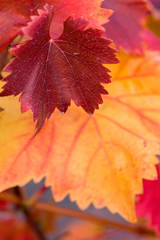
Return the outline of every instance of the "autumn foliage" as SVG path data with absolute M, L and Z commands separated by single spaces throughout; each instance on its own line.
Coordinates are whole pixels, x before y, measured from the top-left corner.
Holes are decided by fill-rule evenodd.
M 62 201 L 68 194 L 71 201 L 76 203 L 80 209 L 84 210 L 92 204 L 98 209 L 106 207 L 113 213 L 118 213 L 128 221 L 134 223 L 140 218 L 149 218 L 149 227 L 154 226 L 157 235 L 160 235 L 160 214 L 159 209 L 160 191 L 158 157 L 160 153 L 160 7 L 159 0 L 74 0 L 0 0 L 0 68 L 1 74 L 0 109 L 0 188 L 1 192 L 17 186 L 23 186 L 31 180 L 38 182 L 45 177 L 45 187 L 51 187 L 55 202 Z M 12 203 L 26 215 L 29 222 L 19 226 L 19 218 L 11 215 L 8 221 L 17 229 L 16 233 L 26 237 L 20 239 L 37 239 L 37 235 L 32 232 L 29 225 L 35 226 L 32 218 L 42 218 L 47 222 L 55 220 L 55 216 L 38 212 L 40 207 L 46 210 L 43 204 L 36 205 L 32 198 L 26 201 L 17 189 L 11 198 L 10 192 L 0 194 L 2 205 L 10 198 Z M 101 227 L 87 223 L 68 226 L 66 231 L 70 231 L 70 235 L 63 235 L 60 239 L 75 239 L 76 234 L 74 229 L 88 229 L 86 236 L 82 235 L 80 239 L 96 237 L 92 239 L 105 239 L 108 233 Z M 59 208 L 54 208 L 55 212 L 59 214 Z M 29 211 L 32 205 L 34 210 Z M 7 238 L 4 231 L 4 239 Z M 38 228 L 37 233 L 41 234 Z

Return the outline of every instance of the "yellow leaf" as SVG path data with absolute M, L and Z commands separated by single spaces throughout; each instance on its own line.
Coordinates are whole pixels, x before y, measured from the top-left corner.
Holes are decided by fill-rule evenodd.
M 1 98 L 0 103 L 4 110 L 0 114 L 0 177 L 0 191 L 16 185 L 23 185 L 33 178 L 36 182 L 46 176 L 46 185 L 51 186 L 55 200 L 60 201 L 69 193 L 71 201 L 76 201 L 81 210 L 87 208 L 91 202 L 97 208 L 107 207 L 112 212 L 119 212 L 123 217 L 132 222 L 136 221 L 135 212 L 135 195 L 142 193 L 142 179 L 155 179 L 156 175 L 155 164 L 159 163 L 155 155 L 160 153 L 160 61 L 160 57 L 155 53 L 147 53 L 146 57 L 136 57 L 121 54 L 121 64 L 112 67 L 113 73 L 113 78 L 112 83 L 108 85 L 109 89 L 109 96 L 104 96 L 104 103 L 97 112 L 93 116 L 89 116 L 79 108 L 72 106 L 65 115 L 61 115 L 57 110 L 38 135 L 32 139 L 34 132 L 31 113 L 21 114 L 19 104 L 17 99 L 13 97 Z

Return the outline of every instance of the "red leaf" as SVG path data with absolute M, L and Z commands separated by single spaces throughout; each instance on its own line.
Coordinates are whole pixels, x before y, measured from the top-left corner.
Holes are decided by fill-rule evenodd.
M 117 48 L 123 47 L 126 51 L 134 53 L 142 53 L 142 47 L 141 45 L 142 41 L 141 37 L 141 33 L 143 30 L 142 26 L 143 20 L 148 14 L 148 10 L 147 5 L 145 0 L 105 0 L 102 5 L 102 7 L 106 7 L 105 8 L 114 10 L 113 14 L 110 18 L 110 22 L 104 25 L 106 29 L 106 31 L 105 36 L 112 39 Z
M 158 179 L 153 181 L 145 180 L 144 181 L 143 187 L 144 191 L 143 195 L 139 195 L 138 197 L 138 201 L 136 205 L 136 210 L 138 218 L 139 217 L 149 218 L 151 227 L 152 226 L 154 226 L 158 233 L 160 234 L 160 167 L 158 166 L 157 165 Z
M 143 39 L 146 44 L 146 47 L 150 50 L 156 51 L 160 51 L 160 38 L 153 33 L 149 30 L 145 29 L 147 30 L 143 31 L 142 35 Z
M 0 3 L 0 52 L 21 32 L 21 28 L 25 26 L 30 19 L 30 16 L 37 13 L 37 8 L 38 8 L 42 7 L 45 3 L 50 3 L 54 0 L 42 0 L 44 1 L 38 0 L 31 1 L 27 0 L 18 0 L 20 1 L 14 0 L 1 0 Z
M 41 128 L 44 123 L 45 119 L 50 117 L 56 107 L 63 113 L 66 111 L 72 99 L 77 106 L 82 106 L 83 109 L 91 115 L 102 101 L 101 94 L 107 94 L 107 92 L 100 83 L 109 83 L 110 81 L 109 70 L 102 65 L 105 63 L 117 63 L 118 61 L 115 56 L 116 51 L 109 46 L 111 41 L 100 36 L 104 33 L 100 30 L 94 29 L 86 29 L 88 23 L 84 20 L 79 18 L 75 20 L 70 16 L 64 23 L 64 30 L 61 36 L 58 39 L 52 40 L 49 34 L 50 26 L 53 16 L 53 12 L 49 6 L 45 6 L 45 11 L 39 10 L 39 17 L 36 16 L 32 17 L 33 21 L 22 31 L 33 39 L 26 41 L 21 45 L 13 49 L 12 52 L 16 57 L 4 70 L 12 73 L 3 80 L 8 82 L 3 86 L 4 90 L 0 95 L 0 96 L 17 95 L 22 93 L 20 100 L 22 104 L 22 112 L 32 109 L 34 121 L 37 120 L 37 131 Z
M 1 211 L 0 220 L 0 240 L 38 240 L 38 239 L 35 233 L 30 229 L 29 225 L 25 222 L 24 218 L 20 215 L 15 215 L 11 213 L 6 213 L 8 212 Z
M 160 9 L 160 1 L 158 0 L 149 0 L 156 8 Z

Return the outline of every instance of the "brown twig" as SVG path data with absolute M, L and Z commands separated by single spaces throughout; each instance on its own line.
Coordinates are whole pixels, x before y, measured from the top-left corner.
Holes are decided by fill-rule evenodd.
M 109 220 L 93 215 L 83 212 L 62 207 L 61 207 L 51 204 L 40 202 L 38 202 L 30 206 L 31 207 L 37 210 L 42 211 L 52 212 L 53 214 L 69 216 L 69 217 L 81 219 L 83 220 L 92 222 L 99 225 L 105 226 L 109 226 L 126 231 L 141 235 L 147 235 L 155 237 L 156 236 L 155 232 L 151 230 L 144 227 L 139 226 L 135 226 L 127 224 L 124 224 L 116 222 Z M 2 200 L 13 203 L 14 204 L 19 204 L 20 202 L 19 198 L 15 197 L 17 196 L 12 196 L 8 194 L 2 193 L 0 193 L 0 200 Z M 28 203 L 25 199 L 24 205 L 29 206 L 29 200 Z
M 20 202 L 17 206 L 24 214 L 26 218 L 28 223 L 33 231 L 37 236 L 39 240 L 46 240 L 45 236 L 39 225 L 32 215 L 32 213 L 30 209 L 30 206 L 26 205 L 27 200 L 25 196 L 25 194 L 22 188 L 18 187 L 15 187 L 13 188 L 15 193 L 18 198 L 19 198 Z
M 37 203 L 36 203 L 34 207 L 38 210 L 52 212 L 55 214 L 61 215 L 65 215 L 71 217 L 80 219 L 88 221 L 95 223 L 99 225 L 107 226 L 111 226 L 119 229 L 135 233 L 141 235 L 147 235 L 156 236 L 154 232 L 154 231 L 148 229 L 140 226 L 133 227 L 135 226 L 120 223 L 112 221 L 96 216 L 83 212 L 78 211 L 62 207 L 57 206 L 50 204 L 39 202 Z
M 2 193 L 4 192 L 0 193 L 0 200 L 4 201 L 17 205 L 19 205 L 21 201 L 20 200 L 17 196 L 7 193 Z
M 31 205 L 37 202 L 48 189 L 49 191 L 49 188 L 44 186 L 42 186 L 39 190 L 34 193 L 30 198 L 29 201 Z

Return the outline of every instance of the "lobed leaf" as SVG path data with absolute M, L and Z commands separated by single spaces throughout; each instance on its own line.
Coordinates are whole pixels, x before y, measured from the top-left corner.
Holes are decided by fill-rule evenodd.
M 72 99 L 77 106 L 81 106 L 88 114 L 93 114 L 94 110 L 98 108 L 98 104 L 103 102 L 100 94 L 107 94 L 107 92 L 101 84 L 110 82 L 109 70 L 102 65 L 105 63 L 117 63 L 118 61 L 115 56 L 116 50 L 109 46 L 111 41 L 100 36 L 104 33 L 101 30 L 93 29 L 92 28 L 86 29 L 88 23 L 81 18 L 74 20 L 70 16 L 64 23 L 64 30 L 61 36 L 57 39 L 53 40 L 49 34 L 50 26 L 53 17 L 53 13 L 50 7 L 46 6 L 44 11 L 39 11 L 39 17 L 32 17 L 33 21 L 22 31 L 33 39 L 24 42 L 24 44 L 18 46 L 11 51 L 16 57 L 12 61 L 4 70 L 12 73 L 3 80 L 8 82 L 5 84 L 4 89 L 0 96 L 17 95 L 22 93 L 20 100 L 22 104 L 22 112 L 32 109 L 34 121 L 37 120 L 37 131 L 40 130 L 46 118 L 48 119 L 56 108 L 64 114 L 70 105 Z
M 96 208 L 108 207 L 110 211 L 119 213 L 128 220 L 133 222 L 136 220 L 135 213 L 135 195 L 142 193 L 143 189 L 142 183 L 142 179 L 156 179 L 156 173 L 155 164 L 159 163 L 155 155 L 160 153 L 160 56 L 156 53 L 147 53 L 145 58 L 121 55 L 121 64 L 116 65 L 112 65 L 113 75 L 113 80 L 112 84 L 108 85 L 110 94 L 104 97 L 104 103 L 99 110 L 95 112 L 94 117 L 86 115 L 84 112 L 73 105 L 64 116 L 57 111 L 55 111 L 54 115 L 37 136 L 31 139 L 34 129 L 30 112 L 24 113 L 22 116 L 19 111 L 19 105 L 16 98 L 10 97 L 0 99 L 0 104 L 5 110 L 0 113 L 0 140 L 1 144 L 0 149 L 0 191 L 16 185 L 23 185 L 33 178 L 37 183 L 41 178 L 46 177 L 46 185 L 52 187 L 53 195 L 56 201 L 60 201 L 69 193 L 71 201 L 76 201 L 78 205 L 81 209 L 86 209 L 92 202 Z

